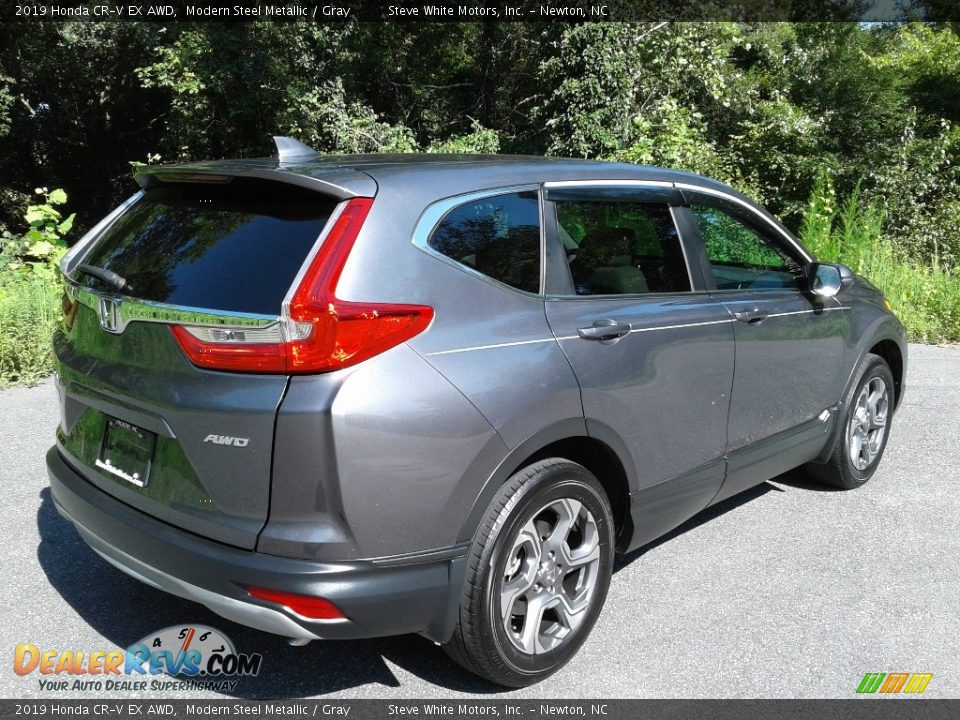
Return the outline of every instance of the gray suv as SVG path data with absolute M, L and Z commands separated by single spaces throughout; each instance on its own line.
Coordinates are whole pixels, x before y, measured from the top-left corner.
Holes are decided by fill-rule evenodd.
M 586 639 L 605 601 L 615 552 L 631 552 L 711 505 L 797 466 L 842 489 L 860 486 L 874 474 L 904 390 L 905 332 L 878 290 L 844 266 L 818 263 L 780 223 L 730 187 L 695 175 L 652 167 L 535 157 L 421 155 L 326 157 L 281 137 L 276 158 L 137 168 L 140 191 L 95 227 L 63 260 L 65 320 L 54 339 L 62 420 L 47 460 L 55 505 L 104 560 L 152 586 L 203 604 L 228 619 L 303 643 L 309 640 L 418 633 L 443 645 L 455 661 L 498 684 L 523 687 L 563 667 Z

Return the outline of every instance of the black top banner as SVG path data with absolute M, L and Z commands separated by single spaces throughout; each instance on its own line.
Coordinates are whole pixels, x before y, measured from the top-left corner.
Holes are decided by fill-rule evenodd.
M 461 2 L 440 2 L 348 0 L 341 2 L 262 0 L 158 0 L 147 2 L 140 0 L 5 0 L 0 6 L 0 22 L 55 22 L 78 21 L 103 22 L 309 22 L 320 23 L 363 22 L 606 22 L 703 21 L 884 22 L 960 20 L 960 4 L 954 0 L 735 0 L 729 3 L 718 0 L 547 0 L 540 2 L 501 0 L 465 0 Z

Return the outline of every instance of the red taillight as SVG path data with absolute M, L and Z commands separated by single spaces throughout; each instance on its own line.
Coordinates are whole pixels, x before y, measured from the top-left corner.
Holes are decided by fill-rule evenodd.
M 354 243 L 373 203 L 372 198 L 355 198 L 346 203 L 284 311 L 279 330 L 283 337 L 275 342 L 258 342 L 259 334 L 270 331 L 256 329 L 221 332 L 225 340 L 206 338 L 214 332 L 203 328 L 173 327 L 174 334 L 187 357 L 196 365 L 210 369 L 270 373 L 309 373 L 336 370 L 368 359 L 409 339 L 423 331 L 432 320 L 433 310 L 428 306 L 344 301 L 336 297 L 335 290 Z
M 250 596 L 283 606 L 300 615 L 307 618 L 328 620 L 345 618 L 344 614 L 335 604 L 324 598 L 285 592 L 263 588 L 251 587 L 246 589 Z

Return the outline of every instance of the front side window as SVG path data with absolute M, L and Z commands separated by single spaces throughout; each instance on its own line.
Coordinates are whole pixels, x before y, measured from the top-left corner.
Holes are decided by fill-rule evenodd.
M 781 244 L 760 230 L 720 208 L 694 204 L 690 207 L 696 219 L 700 234 L 703 239 L 717 289 L 772 289 L 801 287 L 803 279 L 803 266 L 782 248 Z
M 609 295 L 682 292 L 691 291 L 691 284 L 679 237 L 668 206 L 664 204 L 614 201 L 557 201 L 556 206 L 558 231 L 565 250 L 576 295 Z
M 538 196 L 534 191 L 498 195 L 466 202 L 447 213 L 431 235 L 427 245 L 445 256 L 482 274 L 507 285 L 527 292 L 538 293 L 540 286 L 540 229 Z

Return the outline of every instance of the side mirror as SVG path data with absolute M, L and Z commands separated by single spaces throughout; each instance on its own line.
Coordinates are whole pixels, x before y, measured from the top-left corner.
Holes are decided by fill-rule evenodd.
M 852 285 L 854 279 L 852 271 L 846 265 L 826 263 L 816 263 L 810 267 L 810 290 L 814 295 L 822 297 L 834 297 Z

